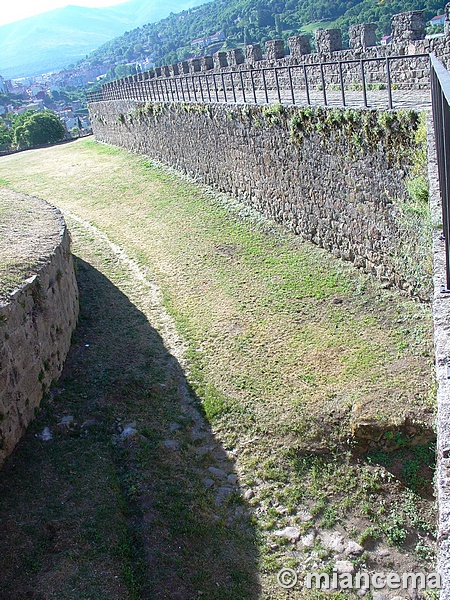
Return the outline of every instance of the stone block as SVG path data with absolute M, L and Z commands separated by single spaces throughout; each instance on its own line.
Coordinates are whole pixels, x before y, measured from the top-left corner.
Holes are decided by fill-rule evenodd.
M 368 47 L 375 46 L 377 42 L 375 33 L 376 27 L 376 23 L 371 23 L 367 24 L 360 24 L 349 27 L 349 44 L 352 49 L 362 49 L 364 50 Z
M 342 31 L 339 29 L 329 29 L 325 30 L 316 30 L 315 35 L 316 49 L 318 53 L 330 53 L 336 51 L 342 50 Z
M 231 49 L 227 54 L 228 64 L 231 67 L 235 67 L 240 64 L 244 64 L 245 60 L 244 54 L 241 48 Z
M 171 75 L 169 66 L 163 66 L 162 69 L 162 73 L 164 77 L 170 77 L 170 75 Z
M 391 19 L 392 38 L 392 42 L 399 42 L 421 40 L 425 38 L 425 26 L 424 11 L 419 10 L 417 11 L 411 11 L 394 15 Z
M 311 54 L 311 48 L 310 37 L 306 35 L 302 35 L 298 36 L 291 36 L 288 40 L 291 58 L 299 58 L 304 55 Z
M 214 68 L 219 69 L 224 67 L 228 67 L 227 52 L 221 51 L 214 54 L 213 57 Z
M 285 55 L 284 40 L 268 40 L 265 45 L 266 59 L 270 61 L 277 60 L 284 58 Z
M 178 76 L 179 74 L 179 65 L 175 63 L 175 64 L 170 65 L 170 72 L 171 76 Z
M 247 45 L 245 49 L 246 61 L 249 65 L 253 65 L 257 62 L 262 60 L 262 52 L 261 47 L 258 43 L 253 45 Z
M 191 58 L 188 62 L 189 68 L 189 73 L 193 73 L 200 72 L 201 68 L 200 59 L 196 58 L 192 59 Z
M 183 61 L 178 64 L 179 72 L 180 75 L 188 74 L 189 72 L 189 65 L 187 61 Z
M 201 61 L 201 71 L 205 71 L 213 69 L 214 64 L 212 56 L 204 56 L 200 59 Z

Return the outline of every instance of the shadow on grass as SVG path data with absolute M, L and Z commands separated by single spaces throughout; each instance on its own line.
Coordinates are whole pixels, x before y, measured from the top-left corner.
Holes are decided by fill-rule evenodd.
M 233 460 L 212 433 L 176 359 L 166 349 L 161 338 L 145 317 L 106 276 L 84 261 L 77 258 L 81 308 L 79 325 L 61 378 L 49 395 L 40 413 L 0 474 L 0 598 L 4 600 L 66 598 L 124 599 L 129 598 L 180 600 L 196 599 L 251 600 L 259 597 L 257 540 L 252 518 L 235 473 Z M 40 434 L 48 426 L 53 438 L 43 442 Z

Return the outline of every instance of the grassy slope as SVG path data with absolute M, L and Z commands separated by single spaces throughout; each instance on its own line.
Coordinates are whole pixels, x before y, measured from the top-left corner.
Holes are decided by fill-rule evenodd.
M 433 504 L 430 498 L 428 463 L 433 459 L 426 448 L 386 456 L 380 451 L 356 459 L 348 447 L 350 414 L 355 407 L 365 406 L 366 415 L 388 421 L 407 410 L 428 420 L 432 412 L 431 387 L 431 322 L 429 309 L 381 288 L 344 264 L 221 197 L 211 195 L 138 157 L 86 141 L 0 159 L 0 183 L 45 198 L 60 208 L 91 221 L 147 269 L 163 291 L 164 302 L 188 344 L 189 382 L 198 398 L 216 442 L 199 454 L 202 469 L 211 464 L 211 447 L 221 448 L 221 460 L 234 462 L 241 489 L 224 506 L 234 515 L 243 502 L 244 510 L 230 541 L 219 527 L 199 547 L 195 537 L 205 538 L 205 529 L 197 522 L 188 525 L 190 540 L 174 568 L 178 577 L 183 566 L 190 572 L 187 586 L 196 586 L 193 576 L 208 552 L 219 554 L 226 564 L 236 552 L 233 544 L 243 549 L 243 569 L 229 568 L 235 587 L 230 597 L 230 580 L 223 580 L 214 592 L 208 587 L 207 598 L 250 598 L 258 592 L 251 582 L 254 567 L 253 538 L 259 539 L 260 571 L 265 593 L 272 598 L 284 596 L 274 583 L 274 571 L 293 560 L 292 547 L 273 537 L 273 531 L 287 525 L 337 529 L 367 544 L 369 565 L 380 566 L 379 550 L 391 543 L 391 558 L 398 569 L 410 569 L 413 562 L 432 555 Z M 100 387 L 100 397 L 117 384 L 119 392 L 108 397 L 102 422 L 109 428 L 124 408 L 124 398 L 131 396 L 125 419 L 138 420 L 142 427 L 151 423 L 155 403 L 146 411 L 142 406 L 146 378 L 152 376 L 135 356 L 133 340 L 140 341 L 139 331 L 128 331 L 126 316 L 102 314 L 103 302 L 96 301 L 105 332 L 91 321 L 95 335 L 103 339 L 104 352 L 87 371 L 78 366 L 76 381 L 66 385 L 68 404 L 80 388 L 88 397 Z M 104 274 L 135 303 L 145 313 L 145 295 L 134 293 L 129 274 L 121 276 L 93 235 L 75 227 L 75 251 Z M 199 473 L 186 475 L 184 462 L 174 478 L 192 482 L 192 503 L 214 523 L 215 507 L 196 483 Z M 170 523 L 184 521 L 179 486 L 161 491 Z M 118 331 L 126 331 L 130 341 L 118 352 L 109 352 L 108 336 L 118 333 L 109 325 L 116 317 Z M 168 395 L 168 414 L 161 417 L 149 439 L 159 438 L 171 419 L 178 420 L 176 404 Z M 137 486 L 135 500 L 144 523 L 149 511 L 146 495 L 150 482 L 144 477 L 144 483 Z M 139 526 L 140 543 L 132 547 L 151 563 L 150 548 L 158 544 Z M 244 489 L 252 489 L 253 525 L 245 526 L 247 511 L 240 494 Z M 120 458 L 119 467 L 134 474 L 142 472 L 133 450 L 130 459 Z M 319 566 L 329 564 L 333 555 L 319 546 L 314 550 Z M 133 380 L 132 385 L 119 385 L 117 372 L 124 368 Z M 179 433 L 186 458 L 196 451 L 184 438 Z M 198 578 L 207 588 L 212 582 L 204 571 Z M 170 563 L 160 558 L 162 580 Z M 164 466 L 164 460 L 152 450 L 152 461 Z M 126 368 L 122 354 L 129 355 L 130 367 Z M 300 550 L 298 561 L 312 552 Z M 155 470 L 161 474 L 170 471 L 166 466 Z M 86 297 L 87 311 L 92 311 L 91 300 Z M 219 523 L 230 517 L 218 515 Z M 237 214 L 246 213 L 245 223 Z

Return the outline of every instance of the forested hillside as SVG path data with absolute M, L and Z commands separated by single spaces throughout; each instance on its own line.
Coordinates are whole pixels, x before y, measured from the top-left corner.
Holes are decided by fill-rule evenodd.
M 157 23 L 144 25 L 100 47 L 87 58 L 88 63 L 111 58 L 115 62 L 122 57 L 124 62 L 149 60 L 157 66 L 177 62 L 196 55 L 253 43 L 263 43 L 268 40 L 281 37 L 286 39 L 291 35 L 301 32 L 311 32 L 319 27 L 338 26 L 346 32 L 350 23 L 377 22 L 379 37 L 389 32 L 391 15 L 410 10 L 425 9 L 426 19 L 443 12 L 444 5 L 441 0 L 340 0 L 336 2 L 329 0 L 215 0 L 179 14 L 173 14 Z M 192 44 L 193 40 L 214 34 L 222 30 L 227 40 L 202 47 L 202 43 Z M 126 74 L 122 67 L 118 75 Z

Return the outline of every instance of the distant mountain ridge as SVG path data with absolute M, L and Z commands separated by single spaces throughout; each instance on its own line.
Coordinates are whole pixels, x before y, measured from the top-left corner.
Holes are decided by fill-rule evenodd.
M 158 21 L 173 12 L 177 13 L 189 8 L 202 4 L 205 0 L 169 0 L 163 3 L 158 0 L 131 0 L 110 8 L 90 8 L 71 5 L 63 8 L 50 11 L 9 24 L 0 27 L 0 74 L 5 78 L 27 76 L 62 69 L 86 56 L 96 48 L 129 30 L 144 24 Z

